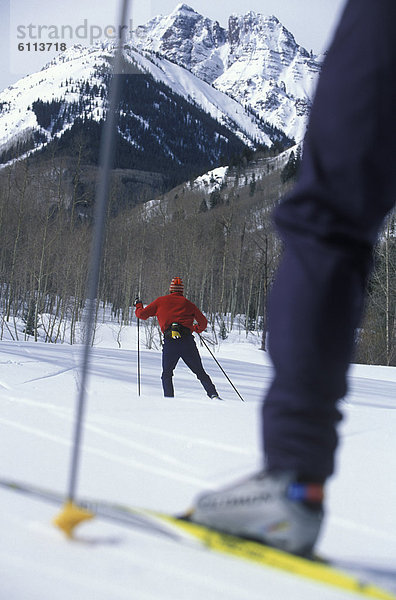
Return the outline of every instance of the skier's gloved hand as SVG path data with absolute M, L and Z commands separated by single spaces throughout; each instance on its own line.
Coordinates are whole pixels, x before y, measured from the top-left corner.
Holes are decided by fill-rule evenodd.
M 136 307 L 143 304 L 139 297 L 136 297 L 134 301 L 133 306 Z
M 199 334 L 203 332 L 202 331 L 198 324 L 194 324 L 193 327 L 193 331 Z

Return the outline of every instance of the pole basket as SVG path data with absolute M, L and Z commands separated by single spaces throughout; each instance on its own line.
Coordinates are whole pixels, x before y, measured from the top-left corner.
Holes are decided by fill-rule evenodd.
M 68 538 L 73 538 L 74 529 L 82 522 L 88 520 L 93 519 L 95 514 L 75 504 L 72 500 L 68 500 L 64 505 L 62 510 L 56 518 L 52 522 L 63 531 Z

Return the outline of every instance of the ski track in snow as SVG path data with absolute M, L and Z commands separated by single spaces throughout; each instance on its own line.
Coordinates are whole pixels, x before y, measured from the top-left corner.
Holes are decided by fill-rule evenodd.
M 188 444 L 192 442 L 189 436 L 141 424 L 136 424 L 132 422 L 125 423 L 125 421 L 117 418 L 97 415 L 92 415 L 90 420 L 98 423 L 126 428 L 130 431 L 144 431 L 151 435 L 163 437 L 169 440 L 177 440 Z M 113 434 L 101 427 L 92 424 L 92 422 L 87 422 L 85 425 L 86 429 L 125 445 L 136 449 L 140 449 L 162 460 L 167 460 L 178 466 L 185 466 L 182 462 L 162 454 L 155 452 L 152 448 L 135 443 L 129 438 L 124 437 L 118 433 Z M 50 412 L 60 418 L 74 423 L 74 409 L 65 409 L 65 408 L 38 401 L 32 402 L 31 400 L 18 397 L 9 396 L 7 399 L 11 402 L 20 403 L 30 408 L 44 410 Z M 206 439 L 194 438 L 194 444 L 204 446 L 209 448 L 239 455 L 251 456 L 255 449 L 244 447 L 237 447 L 227 444 Z M 31 432 L 37 431 L 39 433 L 42 431 L 31 429 Z
M 77 368 L 75 366 L 67 368 L 63 369 L 62 369 L 58 371 L 37 377 L 29 379 L 22 381 L 20 385 L 24 385 L 30 383 L 50 378 L 59 376 L 64 374 L 70 371 L 72 371 Z
M 337 525 L 342 527 L 343 529 L 347 529 L 351 531 L 351 533 L 356 532 L 367 534 L 375 537 L 384 542 L 391 542 L 396 543 L 396 532 L 385 531 L 381 531 L 372 527 L 367 526 L 358 521 L 354 521 L 349 519 L 344 519 L 336 516 L 332 517 L 332 521 Z M 396 576 L 396 570 L 395 572 L 395 578 Z
M 102 436 L 114 440 L 119 444 L 123 444 L 130 447 L 152 456 L 161 461 L 171 463 L 179 470 L 173 471 L 164 468 L 152 466 L 131 457 L 127 458 L 101 449 L 87 444 L 84 445 L 84 452 L 88 453 L 125 466 L 134 468 L 176 481 L 180 481 L 195 486 L 202 486 L 207 487 L 211 484 L 208 480 L 192 477 L 188 475 L 184 475 L 179 472 L 180 468 L 189 468 L 171 457 L 165 457 L 161 454 L 156 452 L 147 446 L 143 447 L 128 440 L 123 440 L 102 430 L 93 427 L 88 424 L 85 429 L 100 432 Z M 69 447 L 71 446 L 71 439 L 62 439 L 58 436 L 41 431 L 37 428 L 32 427 L 0 417 L 0 423 L 18 430 L 58 444 Z

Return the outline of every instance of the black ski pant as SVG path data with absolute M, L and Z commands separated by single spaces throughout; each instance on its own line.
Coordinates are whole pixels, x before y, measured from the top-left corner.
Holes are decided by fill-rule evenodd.
M 300 174 L 294 190 L 275 211 L 275 223 L 284 243 L 284 251 L 269 303 L 269 347 L 275 370 L 275 377 L 263 405 L 263 433 L 266 467 L 270 470 L 291 470 L 302 478 L 323 481 L 333 473 L 335 452 L 338 442 L 336 426 L 341 417 L 337 404 L 347 391 L 347 369 L 352 359 L 356 332 L 361 319 L 366 282 L 371 269 L 372 251 L 385 216 L 394 204 L 396 196 L 396 35 L 396 0 L 349 0 L 322 69 L 308 125 Z
M 162 358 L 162 366 L 163 370 L 161 380 L 162 378 L 163 391 L 165 397 L 174 397 L 173 376 L 174 370 L 180 358 L 181 358 L 196 376 L 201 383 L 209 397 L 217 394 L 216 389 L 209 376 L 204 369 L 193 335 L 184 335 L 179 339 L 165 339 L 164 342 Z

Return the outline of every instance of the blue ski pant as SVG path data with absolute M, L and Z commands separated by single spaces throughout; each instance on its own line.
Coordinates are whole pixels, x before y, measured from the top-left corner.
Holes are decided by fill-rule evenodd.
M 299 178 L 292 192 L 277 208 L 274 215 L 275 224 L 284 243 L 284 253 L 275 280 L 269 303 L 269 348 L 275 370 L 274 379 L 263 404 L 263 434 L 266 469 L 292 471 L 302 478 L 323 482 L 333 473 L 335 454 L 338 442 L 337 425 L 341 418 L 338 401 L 347 391 L 347 370 L 353 356 L 356 331 L 361 319 L 366 284 L 372 262 L 372 250 L 386 215 L 394 204 L 396 196 L 396 169 L 395 158 L 396 136 L 396 0 L 349 0 L 322 69 L 307 129 Z
M 179 339 L 164 339 L 162 359 L 162 381 L 164 397 L 174 397 L 173 373 L 180 357 L 196 376 L 204 388 L 209 397 L 217 394 L 216 389 L 208 374 L 204 370 L 200 356 L 193 335 L 184 335 Z

